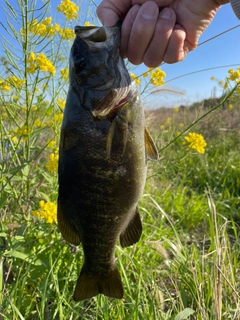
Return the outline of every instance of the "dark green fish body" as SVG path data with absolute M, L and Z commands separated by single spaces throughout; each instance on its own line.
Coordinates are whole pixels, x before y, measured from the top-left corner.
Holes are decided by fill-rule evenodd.
M 59 157 L 59 181 L 58 222 L 59 228 L 64 238 L 71 243 L 77 245 L 81 242 L 83 247 L 84 255 L 84 264 L 80 274 L 74 295 L 76 301 L 82 300 L 101 293 L 111 297 L 119 298 L 123 297 L 123 288 L 120 276 L 115 261 L 114 253 L 118 238 L 123 247 L 131 245 L 139 240 L 142 231 L 142 227 L 137 205 L 143 191 L 146 177 L 146 168 L 147 156 L 157 159 L 157 152 L 151 139 L 145 128 L 144 113 L 142 108 L 138 91 L 134 82 L 131 83 L 129 75 L 119 52 L 119 41 L 120 33 L 119 26 L 109 28 L 87 27 L 75 27 L 76 38 L 71 51 L 70 60 L 70 85 L 63 119 Z

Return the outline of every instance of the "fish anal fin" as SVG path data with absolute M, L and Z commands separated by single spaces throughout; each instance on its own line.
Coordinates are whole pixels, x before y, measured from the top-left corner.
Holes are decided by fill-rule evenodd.
M 58 224 L 58 226 L 64 239 L 70 243 L 74 245 L 79 245 L 81 241 L 80 236 L 74 229 L 70 224 L 68 220 L 64 217 L 62 210 L 61 202 L 58 198 L 57 218 Z
M 136 208 L 135 213 L 132 219 L 129 223 L 125 230 L 124 230 L 120 236 L 120 243 L 123 248 L 131 245 L 139 241 L 140 238 L 142 233 L 142 225 L 140 216 L 138 210 L 138 208 Z
M 128 125 L 127 121 L 123 119 L 124 118 L 117 115 L 114 119 L 111 125 L 107 136 L 106 151 L 107 158 L 122 156 L 124 155 L 127 142 L 128 132 Z
M 146 154 L 149 159 L 157 161 L 159 158 L 157 149 L 153 140 L 150 134 L 146 128 L 145 126 L 144 136 L 145 144 Z
M 87 268 L 84 264 L 79 277 L 77 283 L 73 297 L 74 301 L 79 301 L 90 298 L 99 294 L 103 294 L 109 297 L 120 299 L 123 297 L 123 287 L 120 275 L 116 265 L 114 265 L 112 269 L 105 274 L 101 275 L 96 274 L 87 270 Z

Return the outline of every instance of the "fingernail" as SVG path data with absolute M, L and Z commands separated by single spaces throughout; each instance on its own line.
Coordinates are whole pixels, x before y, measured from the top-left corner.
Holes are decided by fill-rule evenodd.
M 159 10 L 158 12 L 157 7 L 155 3 L 148 3 L 147 5 L 143 5 L 142 12 L 142 17 L 146 19 L 153 19 L 159 14 Z
M 164 19 L 171 19 L 173 15 L 173 10 L 169 8 L 164 8 L 160 13 L 160 17 Z

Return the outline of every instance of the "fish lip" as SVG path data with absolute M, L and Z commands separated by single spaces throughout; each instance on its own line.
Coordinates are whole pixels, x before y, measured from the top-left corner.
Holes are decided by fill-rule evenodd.
M 93 43 L 95 48 L 96 47 L 101 47 L 101 43 L 107 42 L 110 38 L 114 37 L 114 41 L 116 40 L 115 37 L 119 37 L 120 34 L 119 29 L 121 29 L 121 27 L 120 23 L 117 23 L 117 24 L 111 27 L 107 27 L 101 26 L 103 27 L 93 26 L 75 26 L 74 29 L 75 35 L 83 40 L 92 48 Z

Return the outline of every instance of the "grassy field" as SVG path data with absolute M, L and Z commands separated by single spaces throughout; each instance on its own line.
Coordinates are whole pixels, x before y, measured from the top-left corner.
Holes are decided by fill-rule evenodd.
M 0 319 L 81 320 L 148 319 L 169 320 L 198 319 L 209 320 L 231 319 L 236 320 L 240 318 L 240 164 L 240 92 L 238 84 L 240 76 L 232 71 L 227 75 L 229 79 L 223 97 L 218 100 L 210 100 L 187 107 L 146 111 L 146 123 L 153 136 L 159 150 L 160 158 L 158 162 L 150 162 L 145 190 L 139 205 L 143 224 L 143 233 L 139 243 L 123 250 L 119 245 L 116 251 L 117 263 L 123 280 L 125 292 L 122 300 L 109 299 L 101 295 L 78 303 L 73 302 L 72 295 L 83 261 L 82 246 L 74 247 L 64 241 L 57 227 L 56 214 L 57 186 L 57 170 L 59 135 L 67 88 L 67 58 L 65 52 L 70 49 L 72 35 L 69 20 L 61 29 L 47 19 L 47 3 L 37 14 L 31 1 L 28 8 L 23 6 L 23 1 L 19 0 L 19 12 L 6 7 L 11 25 L 11 18 L 19 22 L 9 32 L 18 47 L 18 51 L 11 50 L 11 44 L 6 43 L 5 56 L 0 59 L 3 72 L 0 79 L 0 216 Z M 199 134 L 208 144 L 201 150 L 192 148 L 187 138 L 190 132 Z M 149 73 L 147 82 L 157 75 Z M 21 34 L 14 32 L 15 28 L 21 29 Z M 43 38 L 40 31 L 45 29 Z M 36 15 L 39 20 L 34 22 Z

